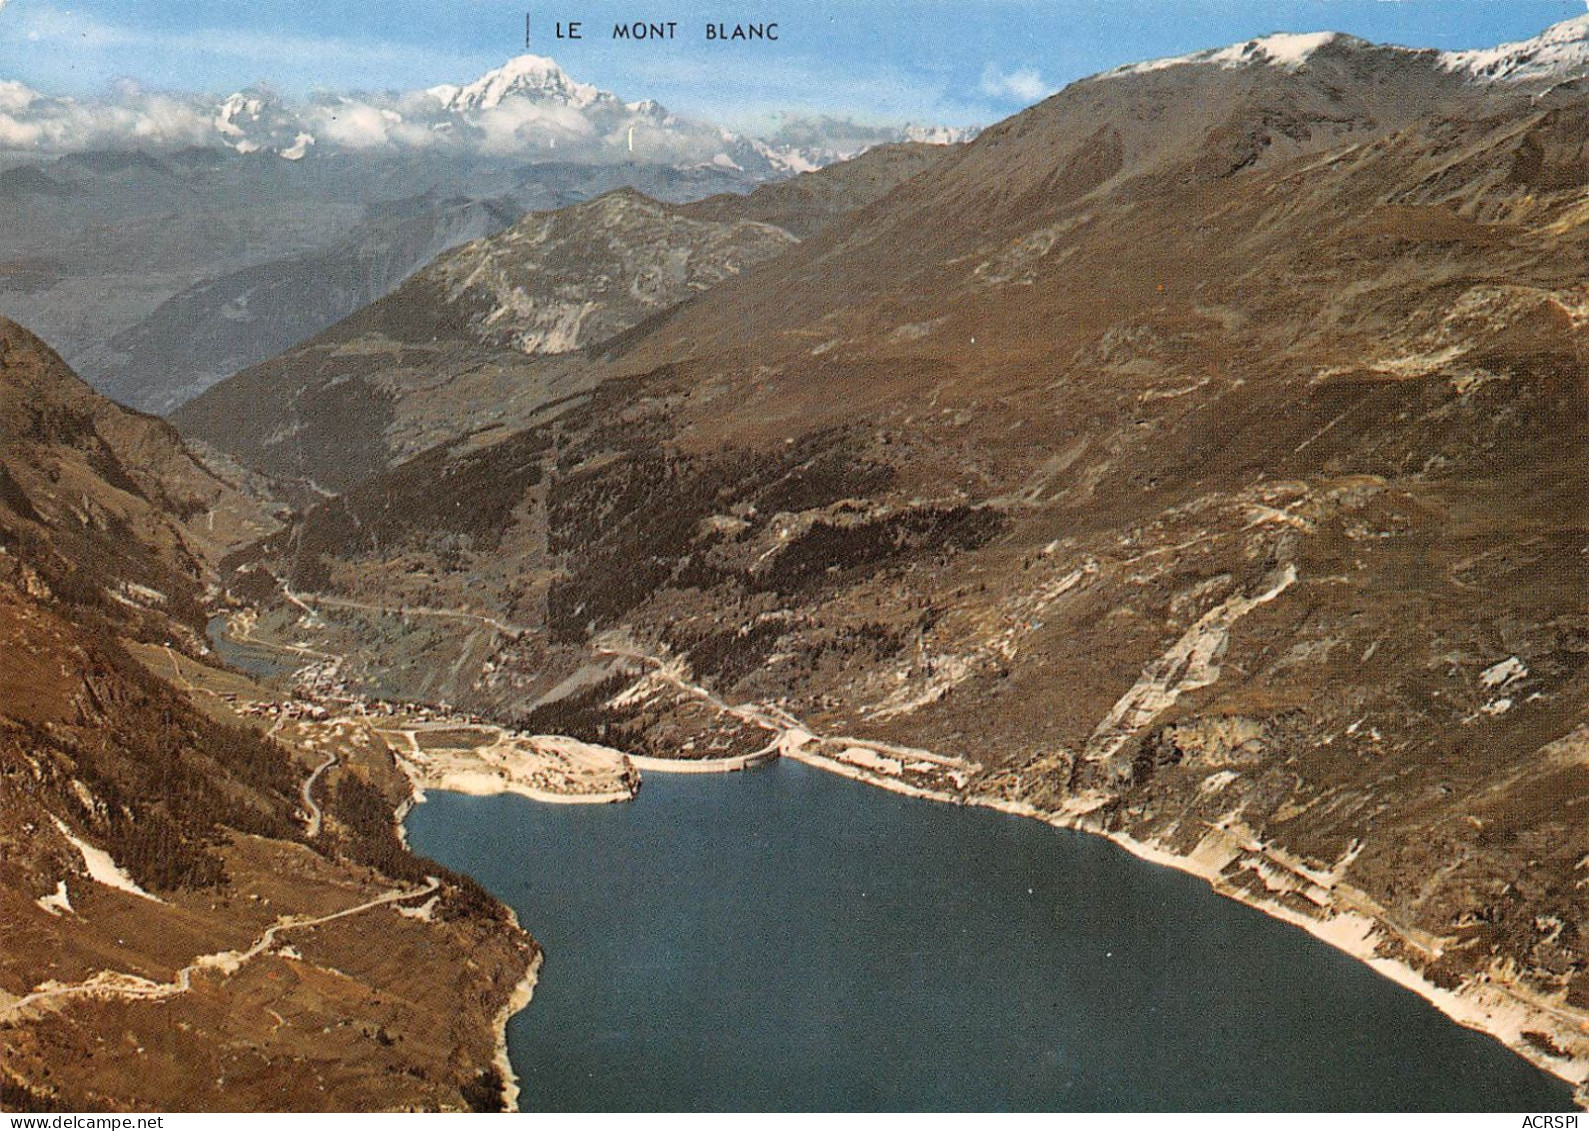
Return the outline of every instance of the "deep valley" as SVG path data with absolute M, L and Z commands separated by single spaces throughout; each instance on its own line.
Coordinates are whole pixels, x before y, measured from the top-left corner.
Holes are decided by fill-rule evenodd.
M 38 339 L 2 322 L 6 426 L 0 457 L 0 631 L 5 631 L 0 988 L 7 1096 L 43 1106 L 239 1105 L 491 1108 L 512 1093 L 494 1042 L 540 952 L 496 898 L 401 844 L 394 815 L 422 790 L 623 804 L 652 773 L 735 770 L 781 757 L 943 803 L 987 807 L 1107 837 L 1357 957 L 1589 1095 L 1589 248 L 1589 16 L 1483 58 L 1379 46 L 1345 36 L 1277 37 L 1084 79 L 959 146 L 895 145 L 747 192 L 669 203 L 627 188 L 515 219 L 434 259 L 369 306 L 207 389 L 163 421 L 118 408 L 84 387 Z M 221 616 L 229 642 L 282 656 L 282 672 L 251 677 L 222 663 L 204 625 Z M 140 1068 L 151 1049 L 194 1069 L 180 1083 Z M 97 860 L 78 840 L 105 849 L 126 884 L 87 883 Z

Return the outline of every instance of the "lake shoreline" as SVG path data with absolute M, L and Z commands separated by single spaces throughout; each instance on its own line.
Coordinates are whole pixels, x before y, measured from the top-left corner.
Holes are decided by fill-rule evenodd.
M 1300 928 L 1319 941 L 1352 958 L 1428 1002 L 1456 1024 L 1488 1035 L 1539 1069 L 1572 1085 L 1574 1102 L 1589 1111 L 1589 1017 L 1561 1016 L 1543 1003 L 1528 1000 L 1504 985 L 1470 983 L 1455 991 L 1436 986 L 1410 963 L 1376 953 L 1380 939 L 1397 934 L 1395 928 L 1378 918 L 1328 902 L 1320 906 L 1330 918 L 1314 918 L 1227 882 L 1220 873 L 1235 855 L 1198 859 L 1198 850 L 1186 855 L 1101 827 L 1084 812 L 1048 812 L 1024 802 L 975 794 L 960 795 L 911 784 L 805 750 L 804 743 L 786 743 L 780 753 L 805 765 L 906 796 L 948 804 L 975 806 L 1106 839 L 1140 860 L 1203 879 L 1214 892 L 1286 924 Z M 1524 1031 L 1542 1033 L 1571 1055 L 1553 1058 L 1523 1038 Z
M 521 979 L 494 1019 L 496 1042 L 493 1063 L 502 1082 L 502 1109 L 504 1113 L 516 1113 L 520 1110 L 519 1101 L 523 1085 L 511 1064 L 507 1036 L 507 1028 L 512 1018 L 531 1004 L 544 962 L 544 953 L 537 944 L 535 954 Z M 508 908 L 514 927 L 523 930 L 515 912 Z
M 495 901 L 505 910 L 512 927 L 531 941 L 534 953 L 520 978 L 493 1019 L 494 1049 L 492 1064 L 501 1082 L 502 1113 L 518 1113 L 522 1083 L 512 1065 L 509 1053 L 507 1031 L 511 1019 L 531 1004 L 546 954 L 532 934 L 524 928 L 513 908 L 498 897 Z M 406 774 L 410 784 L 410 795 L 393 811 L 397 835 L 406 851 L 410 849 L 406 820 L 413 810 L 429 801 L 427 790 L 410 774 Z M 509 795 L 543 803 L 553 803 L 504 781 L 498 789 L 473 791 L 429 787 L 436 792 L 475 797 Z
M 1397 932 L 1382 920 L 1332 902 L 1320 906 L 1329 918 L 1314 918 L 1227 882 L 1221 873 L 1233 854 L 1182 854 L 1091 823 L 1086 812 L 1047 812 L 1024 802 L 976 794 L 959 795 L 916 785 L 857 767 L 805 749 L 804 741 L 778 743 L 770 754 L 759 751 L 749 768 L 770 764 L 782 757 L 825 772 L 916 799 L 953 805 L 978 807 L 1105 839 L 1139 860 L 1200 878 L 1217 894 L 1299 929 L 1425 1000 L 1453 1022 L 1493 1038 L 1536 1067 L 1574 1087 L 1573 1102 L 1589 1110 L 1589 1038 L 1569 1027 L 1574 1023 L 1494 982 L 1451 990 L 1434 985 L 1411 963 L 1377 954 L 1379 941 Z M 543 960 L 539 952 L 520 986 L 499 1017 L 497 1066 L 504 1074 L 504 1091 L 515 1105 L 520 1085 L 507 1059 L 507 1026 L 513 1016 L 529 1006 Z M 1522 1038 L 1523 1032 L 1540 1032 L 1573 1054 L 1568 1058 L 1553 1058 Z M 510 794 L 545 803 L 549 800 L 503 782 L 501 789 L 441 790 L 479 796 Z M 630 757 L 636 768 L 660 773 L 653 758 Z M 674 773 L 734 772 L 748 767 L 741 765 L 730 768 L 677 769 Z M 412 802 L 401 811 L 403 815 L 425 800 L 425 791 L 416 784 Z M 560 798 L 561 804 L 580 799 Z
M 1020 800 L 919 786 L 879 769 L 825 756 L 810 748 L 823 742 L 788 719 L 713 703 L 743 719 L 778 733 L 773 743 L 751 754 L 709 760 L 663 759 L 592 746 L 559 735 L 539 738 L 611 754 L 641 772 L 694 775 L 742 772 L 786 757 L 813 768 L 917 799 L 962 806 L 971 805 L 1106 839 L 1142 861 L 1203 879 L 1214 892 L 1307 933 L 1423 999 L 1459 1025 L 1486 1034 L 1539 1069 L 1572 1085 L 1574 1102 L 1589 1111 L 1589 1017 L 1559 1008 L 1504 983 L 1470 981 L 1454 991 L 1433 984 L 1412 963 L 1377 953 L 1381 940 L 1409 941 L 1404 933 L 1371 911 L 1372 901 L 1323 875 L 1305 874 L 1307 884 L 1326 883 L 1314 892 L 1321 916 L 1308 915 L 1227 881 L 1222 874 L 1228 864 L 1245 854 L 1283 872 L 1299 870 L 1295 861 L 1275 860 L 1261 844 L 1249 843 L 1204 854 L 1208 836 L 1188 855 L 1101 827 L 1084 807 L 1049 812 Z M 407 844 L 404 818 L 434 790 L 481 797 L 510 793 L 543 804 L 614 804 L 632 800 L 635 792 L 558 793 L 492 773 L 430 773 L 393 750 L 412 792 L 394 815 L 399 837 Z M 502 1072 L 509 1110 L 515 1110 L 519 1084 L 507 1057 L 506 1030 L 511 1018 L 529 1006 L 544 957 L 539 951 L 497 1020 L 497 1068 Z M 1541 1034 L 1566 1056 L 1554 1056 L 1524 1038 L 1523 1033 Z M 680 679 L 680 687 L 699 693 L 700 689 Z M 258 646 L 264 644 L 245 635 L 240 642 Z M 1222 837 L 1240 842 L 1240 834 L 1228 832 Z

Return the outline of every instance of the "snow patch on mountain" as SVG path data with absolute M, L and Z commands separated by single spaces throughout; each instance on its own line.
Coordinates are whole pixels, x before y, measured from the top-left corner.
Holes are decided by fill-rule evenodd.
M 614 96 L 571 78 L 550 58 L 528 54 L 516 57 L 459 90 L 444 105 L 455 113 L 496 109 L 510 97 L 526 97 L 541 101 L 551 101 L 578 108 L 584 108 L 605 100 L 617 101 Z
M 316 138 L 308 132 L 300 132 L 292 145 L 282 150 L 280 154 L 284 159 L 291 161 L 301 160 L 306 154 L 309 146 L 316 144 Z
M 938 125 L 928 126 L 924 125 L 908 124 L 902 130 L 899 140 L 909 142 L 934 145 L 950 145 L 961 144 L 974 139 L 980 131 L 979 126 L 957 127 Z
M 1257 64 L 1278 66 L 1288 70 L 1295 70 L 1306 64 L 1310 57 L 1321 48 L 1337 40 L 1350 38 L 1334 32 L 1276 34 L 1224 47 L 1177 56 L 1124 65 L 1105 72 L 1102 78 L 1148 73 L 1178 66 L 1200 64 L 1213 65 L 1228 69 Z
M 1441 53 L 1441 63 L 1447 69 L 1466 73 L 1480 80 L 1507 82 L 1572 78 L 1585 73 L 1589 68 L 1589 13 L 1554 25 L 1538 36 L 1531 39 L 1486 49 Z
M 1408 48 L 1387 48 L 1410 57 L 1433 58 L 1443 70 L 1465 74 L 1477 81 L 1509 83 L 1559 81 L 1589 75 L 1589 14 L 1558 23 L 1532 39 L 1476 50 L 1437 52 Z M 1332 43 L 1386 51 L 1360 39 L 1334 31 L 1300 34 L 1276 34 L 1220 48 L 1119 66 L 1096 77 L 1104 79 L 1144 74 L 1187 65 L 1209 65 L 1228 69 L 1256 65 L 1276 66 L 1292 72 L 1305 66 L 1317 52 Z

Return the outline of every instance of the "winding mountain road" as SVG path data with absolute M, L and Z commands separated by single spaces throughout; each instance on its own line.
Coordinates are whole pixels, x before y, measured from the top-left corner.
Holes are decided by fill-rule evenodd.
M 313 788 L 320 776 L 327 770 L 338 764 L 339 759 L 335 753 L 331 753 L 309 776 L 301 786 L 301 797 L 308 812 L 307 837 L 312 840 L 319 836 L 322 828 L 323 816 L 321 808 L 314 800 L 312 794 Z
M 868 749 L 902 758 L 962 769 L 973 769 L 973 764 L 962 758 L 873 739 L 839 735 L 824 735 L 812 729 L 786 710 L 774 704 L 730 704 L 710 690 L 683 677 L 679 660 L 665 660 L 635 648 L 610 642 L 597 645 L 596 651 L 602 654 L 640 661 L 653 667 L 655 675 L 674 685 L 678 689 L 705 702 L 717 711 L 772 732 L 776 736 L 773 745 L 786 752 L 813 742 Z
M 177 971 L 171 982 L 159 983 L 139 976 L 103 970 L 82 982 L 65 985 L 46 985 L 0 1008 L 0 1024 L 12 1021 L 28 1008 L 51 1000 L 90 997 L 129 1000 L 160 1000 L 189 992 L 195 973 L 212 969 L 226 975 L 234 973 L 243 965 L 272 948 L 279 932 L 317 926 L 396 902 L 428 895 L 440 888 L 440 880 L 431 877 L 424 887 L 390 892 L 337 912 L 311 918 L 285 917 L 269 927 L 245 951 L 228 951 L 200 956 Z
M 349 609 L 389 616 L 405 616 L 468 620 L 491 628 L 506 635 L 518 636 L 534 633 L 533 628 L 503 621 L 493 617 L 461 610 L 440 609 L 418 606 L 388 606 L 356 601 L 352 599 L 300 594 L 293 591 L 283 582 L 282 591 L 293 604 L 312 612 L 314 606 Z

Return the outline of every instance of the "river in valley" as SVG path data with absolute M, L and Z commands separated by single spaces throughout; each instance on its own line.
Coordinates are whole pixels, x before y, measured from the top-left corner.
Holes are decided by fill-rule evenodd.
M 436 792 L 406 820 L 414 849 L 475 877 L 511 906 L 548 952 L 533 1003 L 509 1023 L 509 1046 L 526 1110 L 1031 1109 L 1108 1110 L 1571 1110 L 1570 1090 L 1484 1035 L 1457 1026 L 1424 1001 L 1302 932 L 1213 893 L 1201 880 L 1138 860 L 1105 840 L 990 811 L 917 801 L 784 761 L 746 773 L 709 777 L 649 774 L 635 802 L 604 807 L 537 804 L 516 796 L 470 797 Z
M 222 615 L 211 618 L 207 626 L 208 639 L 218 658 L 224 662 L 261 680 L 268 680 L 290 673 L 308 662 L 306 658 L 282 648 L 235 638 L 229 634 L 228 617 Z

